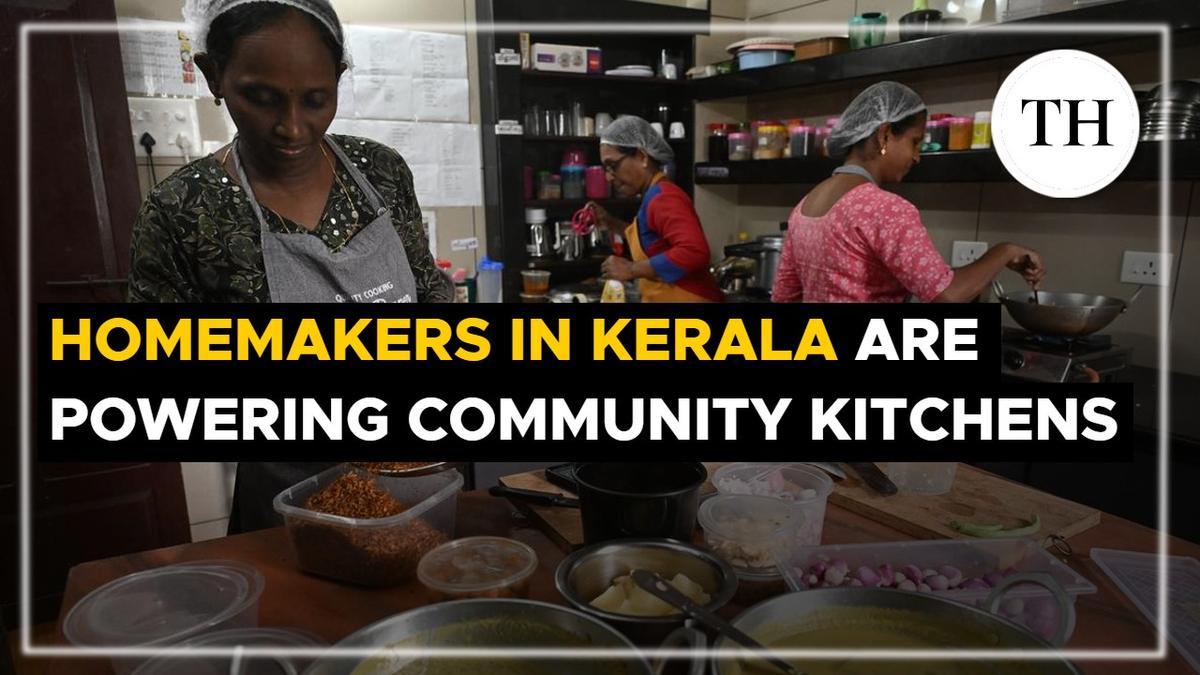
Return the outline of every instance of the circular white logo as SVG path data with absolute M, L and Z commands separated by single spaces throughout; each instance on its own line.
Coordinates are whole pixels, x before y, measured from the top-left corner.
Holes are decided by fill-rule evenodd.
M 1053 50 L 1027 59 L 1006 78 L 995 99 L 991 115 L 993 143 L 1002 163 L 1017 181 L 1035 192 L 1057 198 L 1081 197 L 1100 190 L 1116 179 L 1128 164 L 1137 146 L 1140 123 L 1139 111 L 1132 89 L 1122 75 L 1103 58 L 1077 50 Z

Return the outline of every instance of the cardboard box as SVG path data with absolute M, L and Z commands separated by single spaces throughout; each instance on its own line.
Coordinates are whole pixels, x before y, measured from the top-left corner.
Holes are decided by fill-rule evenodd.
M 532 46 L 534 70 L 554 72 L 585 73 L 597 74 L 602 72 L 601 50 L 596 47 L 534 43 Z

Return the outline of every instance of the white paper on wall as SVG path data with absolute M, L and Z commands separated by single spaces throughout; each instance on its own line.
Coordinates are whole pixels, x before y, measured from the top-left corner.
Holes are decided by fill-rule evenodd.
M 358 73 L 370 75 L 376 74 L 409 75 L 413 74 L 411 59 L 413 32 L 399 29 L 363 26 L 344 26 L 354 70 Z
M 481 169 L 477 166 L 442 166 L 439 173 L 438 200 L 437 206 L 470 206 L 477 205 L 482 203 Z
M 467 79 L 468 75 L 466 55 L 466 36 L 437 33 L 411 33 L 410 56 L 410 71 L 415 77 L 426 78 L 457 79 Z
M 469 81 L 464 79 L 414 78 L 412 82 L 412 90 L 415 108 L 414 116 L 416 120 L 463 122 L 469 121 Z
M 150 96 L 165 95 L 195 97 L 200 94 L 200 82 L 202 78 L 192 59 L 190 37 L 171 22 L 125 19 L 119 22 L 119 27 L 150 27 L 150 30 L 121 30 L 119 36 L 126 91 L 131 94 L 142 94 Z
M 406 75 L 355 75 L 353 87 L 353 104 L 356 117 L 360 119 L 401 120 L 412 120 L 417 116 L 414 107 L 414 90 L 412 78 Z
M 438 186 L 440 179 L 440 167 L 435 164 L 410 164 L 408 164 L 413 176 L 414 187 L 420 207 L 425 208 L 440 206 L 440 193 Z

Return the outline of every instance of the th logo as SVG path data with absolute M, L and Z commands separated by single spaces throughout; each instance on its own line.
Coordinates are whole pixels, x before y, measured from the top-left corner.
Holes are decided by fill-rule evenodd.
M 1021 111 L 1023 115 L 1030 103 L 1035 104 L 1037 132 L 1035 141 L 1031 146 L 1049 146 L 1046 137 L 1047 115 L 1049 106 L 1053 105 L 1060 116 L 1062 112 L 1062 104 L 1066 104 L 1067 112 L 1068 141 L 1064 146 L 1081 146 L 1079 139 L 1079 129 L 1084 124 L 1095 124 L 1098 128 L 1097 140 L 1094 146 L 1112 146 L 1108 141 L 1108 105 L 1114 99 L 1092 99 L 1097 108 L 1097 116 L 1093 119 L 1080 119 L 1080 105 L 1085 99 L 1021 99 Z

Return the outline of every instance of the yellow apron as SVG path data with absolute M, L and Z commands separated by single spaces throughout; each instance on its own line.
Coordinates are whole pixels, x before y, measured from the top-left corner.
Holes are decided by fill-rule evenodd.
M 691 292 L 676 285 L 655 279 L 647 279 L 643 278 L 638 280 L 642 302 L 677 302 L 684 303 L 695 302 L 700 303 L 713 301 Z M 649 259 L 640 243 L 638 220 L 636 216 L 633 221 L 625 230 L 625 236 L 632 259 L 635 263 Z M 666 175 L 659 173 L 652 181 L 651 186 L 663 179 Z

